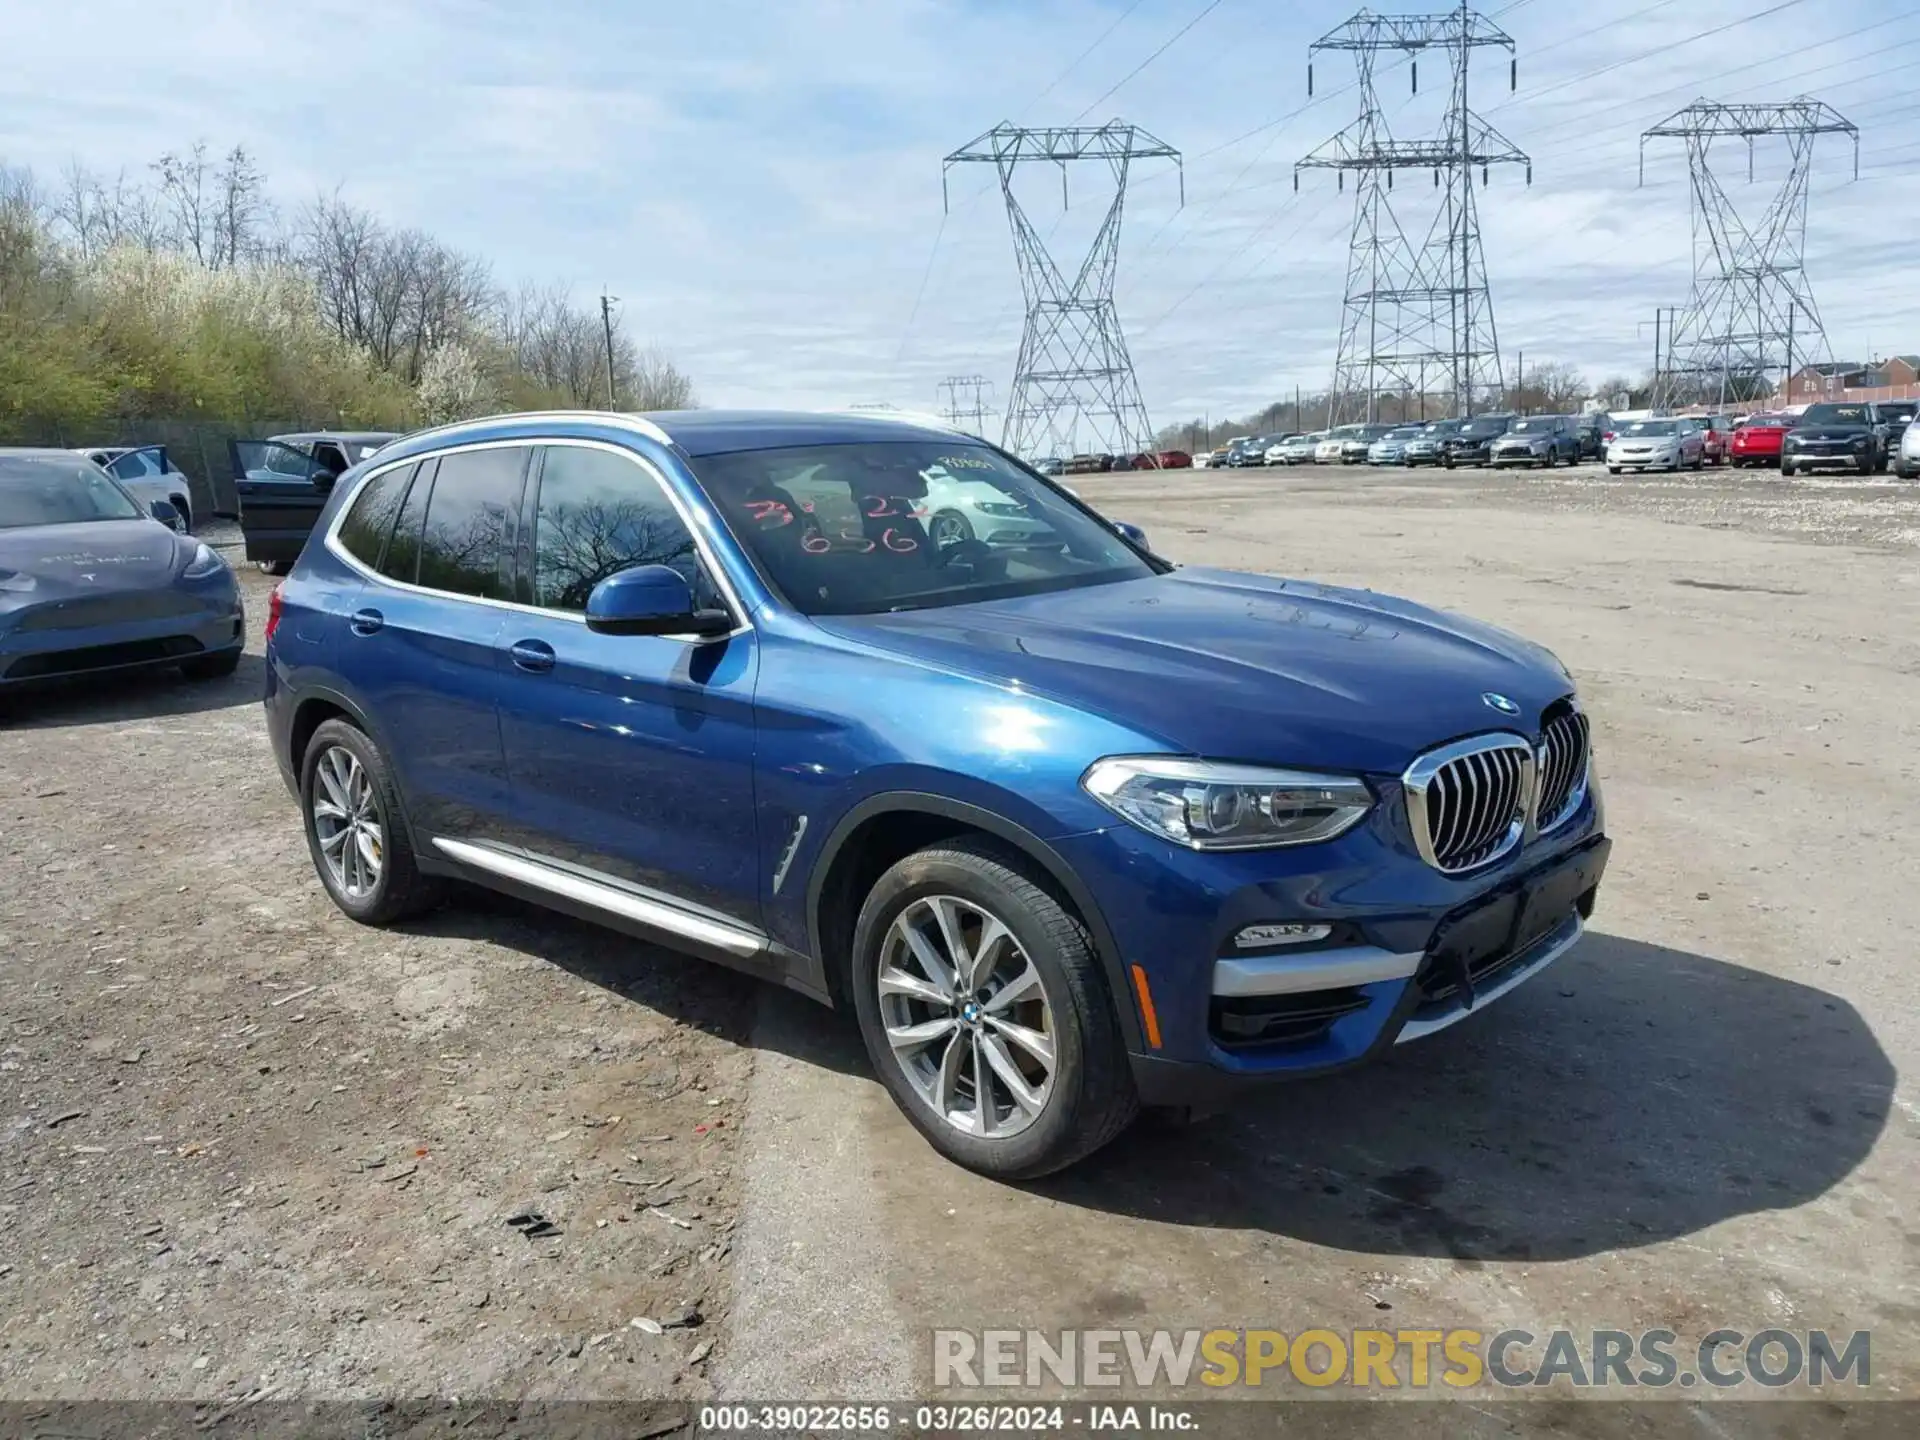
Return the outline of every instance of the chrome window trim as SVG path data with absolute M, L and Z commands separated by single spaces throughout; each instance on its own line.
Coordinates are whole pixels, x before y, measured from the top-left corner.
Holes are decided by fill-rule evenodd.
M 387 445 L 427 438 L 454 437 L 475 430 L 496 428 L 504 423 L 523 422 L 586 421 L 628 429 L 671 447 L 675 443 L 667 432 L 655 423 L 636 414 L 621 412 L 562 409 L 492 416 L 454 422 L 400 436 Z
M 1507 856 L 1523 841 L 1531 827 L 1536 799 L 1537 772 L 1535 747 L 1527 737 L 1511 731 L 1493 731 L 1456 741 L 1427 752 L 1414 760 L 1400 777 L 1416 851 L 1427 864 L 1444 875 L 1463 876 L 1479 871 Z M 1469 867 L 1451 869 L 1441 863 L 1434 849 L 1428 822 L 1427 789 L 1437 774 L 1451 763 L 1499 751 L 1515 751 L 1520 757 L 1521 773 L 1515 814 L 1500 844 L 1491 853 Z
M 667 635 L 635 638 L 665 639 L 684 644 L 706 644 L 731 639 L 754 630 L 747 610 L 724 567 L 720 565 L 688 506 L 650 459 L 611 442 L 583 437 L 549 437 L 523 436 L 462 443 L 421 451 L 374 466 L 359 478 L 331 521 L 322 542 L 329 553 L 364 579 L 408 593 L 474 604 L 585 625 L 585 616 L 580 613 L 442 590 L 394 579 L 365 564 L 339 541 L 338 534 L 344 520 L 366 486 L 382 473 L 406 465 L 437 461 L 449 455 L 492 449 L 568 446 L 606 451 L 630 462 L 658 483 L 691 535 L 703 565 L 721 591 L 738 623 L 734 629 L 717 636 Z

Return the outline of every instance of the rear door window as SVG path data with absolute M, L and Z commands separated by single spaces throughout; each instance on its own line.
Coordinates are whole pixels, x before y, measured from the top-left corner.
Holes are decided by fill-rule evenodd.
M 359 491 L 343 519 L 336 537 L 342 547 L 369 568 L 378 568 L 396 517 L 402 505 L 415 467 L 402 465 L 377 475 Z
M 157 448 L 143 448 L 127 452 L 108 463 L 106 467 L 115 477 L 125 481 L 135 481 L 164 477 L 166 471 Z
M 425 513 L 420 547 L 417 583 L 427 588 L 484 599 L 509 600 L 519 510 L 529 446 L 516 445 L 456 452 L 441 456 Z

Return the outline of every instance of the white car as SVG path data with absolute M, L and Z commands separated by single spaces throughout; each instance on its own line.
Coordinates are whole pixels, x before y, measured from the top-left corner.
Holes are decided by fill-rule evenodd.
M 1902 479 L 1920 479 L 1920 418 L 1908 423 L 1904 429 L 1896 451 L 1893 466 L 1895 474 Z
M 1346 462 L 1353 447 L 1357 444 L 1359 449 L 1358 459 L 1364 460 L 1367 447 L 1385 428 L 1356 423 L 1336 427 L 1326 433 L 1326 437 L 1315 447 L 1314 462 L 1321 464 L 1340 464 Z
M 77 452 L 108 471 L 144 508 L 156 501 L 163 501 L 173 506 L 180 518 L 180 533 L 190 533 L 192 525 L 191 487 L 187 475 L 174 466 L 164 445 L 141 447 L 100 447 L 82 448 Z
M 1701 469 L 1705 462 L 1705 442 L 1701 422 L 1687 418 L 1654 418 L 1630 422 L 1619 428 L 1607 446 L 1605 460 L 1610 473 L 1618 474 L 1625 470 L 1655 470 Z
M 1316 457 L 1317 448 L 1328 436 L 1328 432 L 1322 431 L 1297 436 L 1282 442 L 1277 448 L 1280 453 L 1280 462 L 1288 466 L 1313 462 Z

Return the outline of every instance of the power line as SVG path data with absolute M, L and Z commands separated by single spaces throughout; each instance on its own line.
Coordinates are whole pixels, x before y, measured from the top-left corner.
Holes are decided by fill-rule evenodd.
M 1018 114 L 1023 116 L 1034 108 L 1110 37 L 1140 6 L 1145 0 L 1134 0 L 1131 4 L 1072 62 L 1049 82 Z
M 948 217 L 944 210 L 906 321 L 894 361 L 896 371 L 903 358 L 936 260 Z
M 1123 78 L 1094 100 L 1073 119 L 1076 124 L 1142 72 L 1170 47 L 1219 7 L 1223 0 L 1209 0 L 1202 10 L 1172 35 Z
M 1807 0 L 1782 0 L 1771 7 L 1676 40 L 1669 41 L 1655 48 L 1597 68 L 1529 93 L 1525 98 L 1533 100 L 1653 57 L 1669 53 L 1684 46 L 1745 25 L 1803 4 Z M 1517 96 L 1489 107 L 1489 111 L 1502 109 L 1519 102 Z

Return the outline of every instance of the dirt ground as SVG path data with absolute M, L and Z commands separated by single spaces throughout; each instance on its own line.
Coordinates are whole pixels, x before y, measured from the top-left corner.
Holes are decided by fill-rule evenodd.
M 15 703 L 0 743 L 0 1398 L 501 1395 L 619 1398 L 909 1396 L 928 1386 L 930 1326 L 1377 1325 L 1620 1328 L 1871 1328 L 1875 1395 L 1912 1395 L 1920 1379 L 1920 1110 L 1913 862 L 1920 820 L 1920 488 L 1895 481 L 1782 480 L 1766 471 L 1616 479 L 1589 468 L 1530 474 L 1295 470 L 1085 478 L 1076 488 L 1175 558 L 1390 589 L 1525 631 L 1568 661 L 1590 706 L 1616 853 L 1592 932 L 1557 968 L 1466 1023 L 1363 1071 L 1272 1094 L 1190 1131 L 1142 1127 L 1071 1175 L 1026 1188 L 994 1185 L 939 1162 L 890 1107 L 842 1022 L 796 998 L 509 902 L 472 896 L 402 933 L 356 928 L 323 899 L 263 734 L 257 650 L 230 683 L 157 680 Z M 507 1221 L 532 1212 L 560 1233 L 531 1241 Z M 267 582 L 248 579 L 256 627 Z
M 700 1396 L 725 1315 L 753 984 L 712 967 L 646 951 L 564 918 L 477 893 L 403 931 L 364 930 L 336 912 L 314 879 L 294 808 L 268 752 L 260 707 L 259 629 L 269 580 L 244 570 L 254 642 L 233 680 L 201 685 L 169 676 L 17 700 L 0 726 L 0 1014 L 0 1397 L 256 1399 L 288 1395 Z M 507 1223 L 532 1213 L 551 1229 Z

